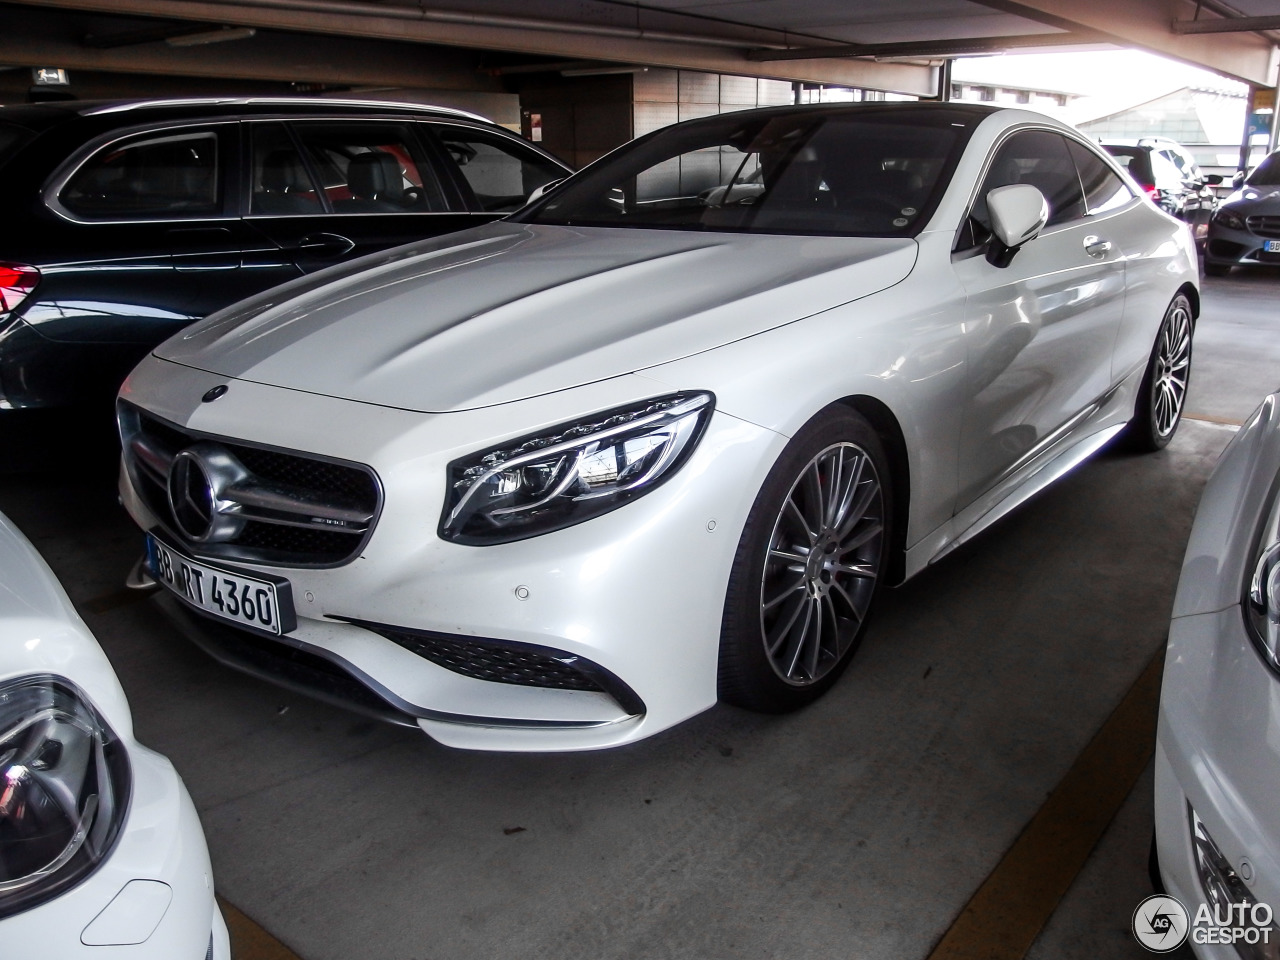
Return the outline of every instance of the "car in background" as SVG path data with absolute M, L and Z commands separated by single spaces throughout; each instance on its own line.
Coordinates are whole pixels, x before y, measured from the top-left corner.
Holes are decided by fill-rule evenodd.
M 1192 930 L 1191 948 L 1201 960 L 1270 960 L 1280 955 L 1280 926 L 1272 912 L 1280 909 L 1280 650 L 1280 393 L 1267 397 L 1226 448 L 1206 486 L 1192 528 L 1174 604 L 1164 668 L 1155 762 L 1155 865 L 1164 888 L 1194 916 L 1205 903 L 1216 917 L 1233 916 L 1243 935 L 1214 945 Z
M 1108 140 L 1101 145 L 1123 166 L 1138 185 L 1160 208 L 1196 226 L 1198 239 L 1203 237 L 1204 225 L 1208 223 L 1217 203 L 1216 194 L 1212 188 L 1222 182 L 1222 176 L 1204 174 L 1192 155 L 1177 142 L 1165 138 L 1154 137 L 1134 140 Z
M 489 222 L 521 206 L 536 189 L 567 174 L 564 164 L 496 124 L 460 111 L 407 104 L 299 99 L 217 99 L 110 103 L 73 102 L 0 108 L 0 203 L 6 227 L 0 239 L 0 408 L 55 407 L 101 399 L 104 411 L 126 373 L 148 350 L 186 325 L 245 297 L 308 273 L 393 246 Z
M 1280 264 L 1280 150 L 1267 156 L 1221 204 L 1210 222 L 1204 254 L 1204 272 L 1211 276 L 1225 276 L 1236 266 Z
M 5 960 L 85 960 L 105 955 L 125 960 L 228 959 L 228 931 L 215 901 L 209 857 L 197 813 L 183 783 L 168 760 L 134 740 L 129 706 L 110 663 L 44 561 L 9 520 L 0 514 L 0 942 Z
M 684 121 L 636 140 L 573 176 L 509 219 L 301 280 L 217 314 L 160 346 L 121 387 L 122 501 L 144 532 L 149 568 L 181 629 L 227 662 L 297 680 L 303 666 L 330 692 L 342 683 L 448 745 L 491 750 L 584 750 L 621 745 L 661 731 L 723 700 L 770 713 L 801 708 L 829 690 L 853 657 L 880 588 L 926 569 L 1124 431 L 1141 450 L 1166 446 L 1182 416 L 1198 302 L 1198 264 L 1189 228 L 1138 196 L 1111 158 L 1071 128 L 1030 112 L 964 103 L 783 106 Z

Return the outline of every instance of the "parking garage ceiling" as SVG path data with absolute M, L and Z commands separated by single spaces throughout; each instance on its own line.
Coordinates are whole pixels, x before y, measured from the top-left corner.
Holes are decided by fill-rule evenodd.
M 415 60 L 405 45 L 430 45 L 491 52 L 510 68 L 553 62 L 657 66 L 865 87 L 928 96 L 937 93 L 940 62 L 949 57 L 1016 51 L 1118 47 L 1146 49 L 1262 87 L 1276 84 L 1276 41 L 1280 39 L 1280 0 L 1182 2 L 1178 0 L 867 0 L 649 0 L 455 0 L 453 6 L 393 0 L 24 0 L 6 7 L 15 14 L 0 41 L 0 62 L 15 66 L 50 66 L 150 74 L 220 75 L 317 83 L 344 82 L 402 85 L 415 74 Z M 336 37 L 361 44 L 359 58 L 326 56 Z

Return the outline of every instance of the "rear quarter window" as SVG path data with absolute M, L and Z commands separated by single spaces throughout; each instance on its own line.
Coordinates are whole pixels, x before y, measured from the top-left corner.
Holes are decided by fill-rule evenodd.
M 177 218 L 216 214 L 221 209 L 218 136 L 212 129 L 155 132 L 104 147 L 82 164 L 61 189 L 58 199 L 69 212 L 88 220 L 126 220 Z

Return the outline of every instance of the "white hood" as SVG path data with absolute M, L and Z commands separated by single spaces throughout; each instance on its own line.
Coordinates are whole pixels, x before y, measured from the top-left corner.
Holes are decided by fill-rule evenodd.
M 441 412 L 499 404 L 606 379 L 699 353 L 875 293 L 905 279 L 917 259 L 914 240 L 703 233 L 685 231 L 557 227 L 501 222 L 373 257 L 298 281 L 216 314 L 166 342 L 155 351 L 159 357 L 223 376 L 414 411 Z

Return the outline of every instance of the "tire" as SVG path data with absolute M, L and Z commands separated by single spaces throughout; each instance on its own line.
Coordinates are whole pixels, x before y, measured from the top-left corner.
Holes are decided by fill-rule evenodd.
M 1230 274 L 1232 268 L 1232 264 L 1223 264 L 1208 262 L 1204 262 L 1204 272 L 1206 276 L 1215 277 L 1224 277 Z
M 718 685 L 721 700 L 759 712 L 782 713 L 801 708 L 817 699 L 839 678 L 860 643 L 887 565 L 893 514 L 893 481 L 881 441 L 866 420 L 845 407 L 834 405 L 817 414 L 785 447 L 757 496 L 742 533 L 728 582 L 721 634 Z
M 1162 321 L 1137 397 L 1134 415 L 1127 428 L 1127 438 L 1131 447 L 1139 452 L 1154 452 L 1165 448 L 1175 435 L 1183 413 L 1191 372 L 1193 324 L 1190 303 L 1185 295 L 1179 294 L 1171 302 Z

